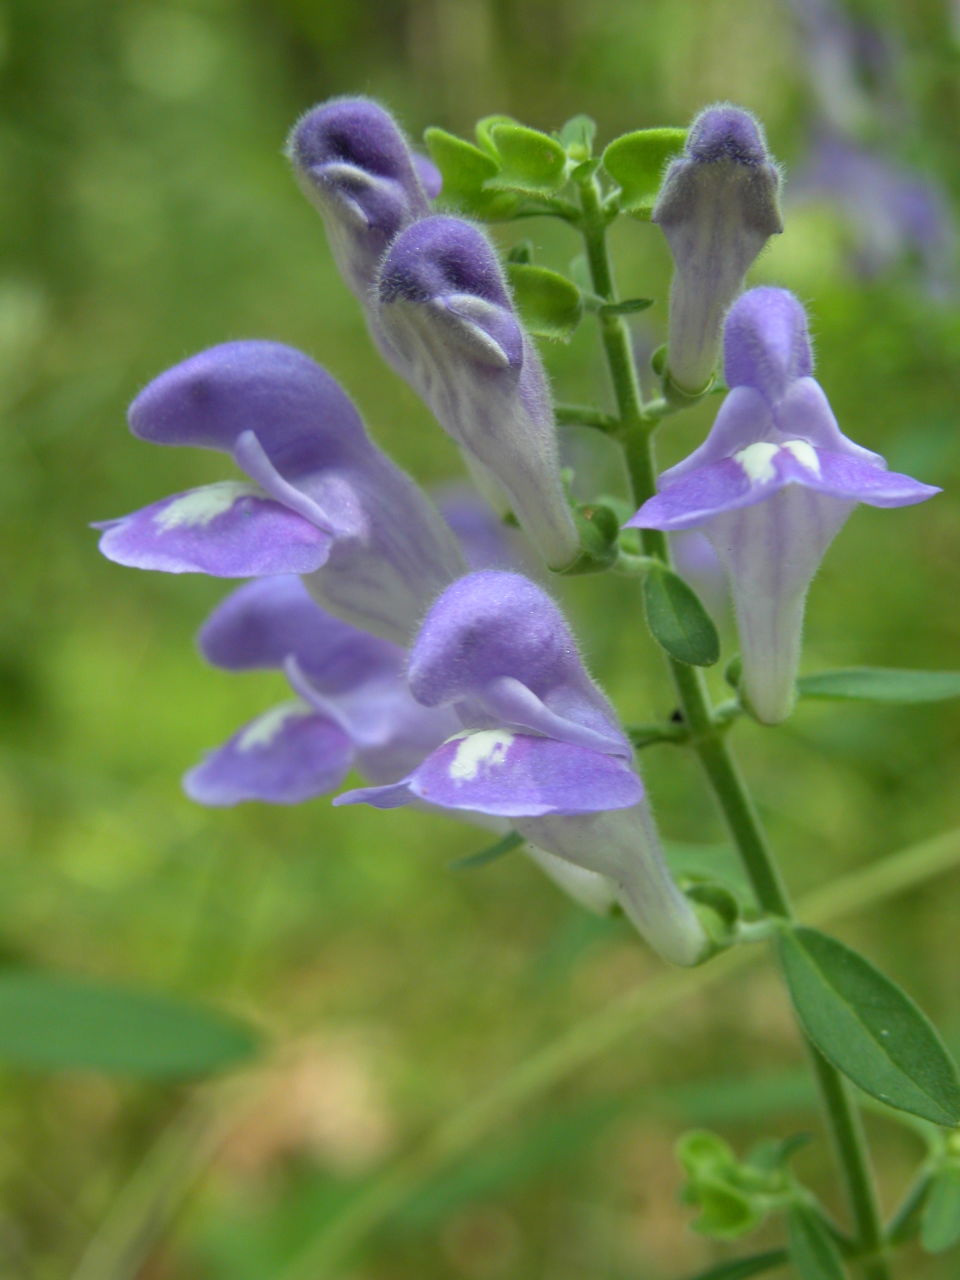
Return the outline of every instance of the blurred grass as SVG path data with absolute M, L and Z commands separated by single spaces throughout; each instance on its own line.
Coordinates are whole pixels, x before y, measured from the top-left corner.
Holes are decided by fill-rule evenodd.
M 233 1114 L 221 1151 L 161 1249 L 133 1277 L 269 1278 L 308 1233 L 414 1137 L 552 1037 L 660 969 L 621 928 L 583 918 L 518 858 L 457 876 L 445 864 L 479 844 L 466 829 L 413 814 L 330 809 L 199 811 L 179 793 L 178 777 L 204 750 L 272 700 L 280 684 L 270 676 L 231 677 L 202 667 L 190 637 L 222 591 L 214 582 L 138 574 L 101 561 L 85 524 L 222 474 L 217 458 L 141 445 L 124 431 L 125 404 L 146 379 L 194 350 L 232 337 L 265 336 L 303 346 L 346 384 L 380 442 L 426 483 L 456 474 L 457 458 L 411 393 L 374 360 L 360 317 L 332 267 L 319 223 L 291 183 L 280 149 L 291 122 L 315 100 L 364 91 L 388 100 L 415 135 L 430 122 L 467 133 L 475 116 L 499 110 L 546 128 L 583 109 L 597 117 L 601 139 L 648 124 L 682 123 L 706 100 L 729 97 L 759 112 L 787 169 L 803 155 L 811 104 L 788 8 L 758 0 L 575 4 L 570 0 L 400 0 L 371 4 L 208 0 L 147 4 L 105 0 L 10 0 L 0 35 L 6 90 L 0 133 L 8 177 L 1 190 L 0 393 L 4 414 L 0 534 L 5 550 L 0 692 L 5 738 L 0 954 L 5 960 L 141 982 L 245 1012 L 275 1036 L 276 1058 L 236 1084 L 257 1102 Z M 679 1125 L 702 1120 L 709 1079 L 751 1073 L 759 1092 L 793 1077 L 799 1049 L 775 984 L 757 975 L 728 1002 L 696 1000 L 531 1108 L 369 1242 L 352 1280 L 676 1277 L 703 1264 L 707 1247 L 685 1230 L 671 1146 Z M 791 286 L 812 307 L 821 379 L 847 432 L 948 493 L 909 512 L 858 511 L 832 551 L 811 595 L 805 668 L 861 663 L 956 667 L 960 650 L 957 392 L 958 308 L 925 295 L 908 261 L 867 282 L 847 265 L 844 230 L 830 211 L 800 209 L 754 275 Z M 807 706 L 775 737 L 748 725 L 737 731 L 740 750 L 794 887 L 806 889 L 956 823 L 960 731 L 954 706 L 909 709 Z M 90 1238 L 192 1091 L 6 1071 L 0 1103 L 0 1272 L 43 1280 L 69 1276 Z M 860 4 L 899 40 L 909 125 L 889 145 L 957 194 L 958 47 L 939 1 Z M 942 880 L 845 927 L 940 1020 L 960 1019 L 953 964 L 960 892 Z M 670 692 L 628 592 L 586 579 L 563 589 L 592 665 L 630 719 L 670 712 Z M 714 841 L 721 832 L 691 763 L 668 748 L 648 752 L 645 769 L 665 830 L 677 840 Z M 664 297 L 669 265 L 656 231 L 630 224 L 615 236 L 623 291 Z M 569 346 L 545 352 L 561 399 L 607 396 L 588 327 Z M 802 1095 L 780 1117 L 759 1105 L 719 1119 L 737 1143 L 812 1123 Z M 499 233 L 504 244 L 532 236 L 543 259 L 563 269 L 578 249 L 565 229 L 530 223 Z M 907 1175 L 911 1144 L 885 1126 L 878 1131 L 888 1205 Z M 684 454 L 709 423 L 707 407 L 664 430 L 664 462 Z M 638 342 L 660 341 L 663 301 L 637 321 Z M 917 1280 L 952 1276 L 952 1263 L 909 1260 Z M 805 1159 L 812 1177 L 829 1171 L 821 1142 Z

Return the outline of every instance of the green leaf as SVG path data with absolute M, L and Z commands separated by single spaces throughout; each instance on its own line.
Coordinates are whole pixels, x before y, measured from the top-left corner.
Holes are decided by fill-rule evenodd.
M 722 1262 L 704 1271 L 699 1272 L 689 1280 L 749 1280 L 753 1277 L 783 1266 L 788 1260 L 786 1250 L 778 1249 L 746 1257 Z
M 867 700 L 894 703 L 919 703 L 937 701 L 960 697 L 960 672 L 861 667 L 822 672 L 801 677 L 797 686 L 800 697 L 839 700 Z
M 492 136 L 492 128 L 501 125 L 516 125 L 520 124 L 514 118 L 503 114 L 493 114 L 482 118 L 475 124 L 475 134 L 479 147 L 495 160 L 499 170 L 500 164 L 498 150 Z
M 715 626 L 693 589 L 679 576 L 666 568 L 656 567 L 646 574 L 643 584 L 643 599 L 647 623 L 653 635 L 670 656 L 689 665 L 710 666 L 717 661 L 720 651 L 719 637 Z
M 691 1225 L 699 1233 L 719 1240 L 735 1240 L 755 1230 L 762 1220 L 763 1214 L 753 1201 L 721 1178 L 709 1174 L 697 1178 L 691 1189 L 694 1201 L 700 1209 L 700 1214 Z
M 723 1170 L 733 1170 L 737 1163 L 735 1154 L 729 1144 L 718 1135 L 706 1130 L 692 1130 L 682 1135 L 677 1144 L 676 1151 L 677 1157 L 688 1177 L 695 1179 L 705 1172 L 717 1172 Z
M 456 859 L 448 864 L 448 869 L 458 871 L 478 868 L 496 860 L 519 847 L 524 843 L 524 838 L 513 831 L 494 843 L 475 853 Z
M 260 1040 L 250 1027 L 223 1014 L 158 993 L 96 981 L 30 971 L 8 971 L 0 975 L 0 1059 L 17 1066 L 43 1070 L 79 1069 L 152 1078 L 197 1076 L 230 1067 L 253 1055 Z
M 489 136 L 495 146 L 502 172 L 486 180 L 486 190 L 499 189 L 537 196 L 554 193 L 563 185 L 566 175 L 567 158 L 564 148 L 553 138 L 542 132 L 515 123 L 498 123 L 489 128 Z
M 617 316 L 631 314 L 645 310 L 653 305 L 654 299 L 642 298 L 634 298 L 612 303 L 604 303 L 598 309 L 599 315 Z
M 960 1243 L 960 1167 L 954 1164 L 948 1164 L 937 1173 L 931 1183 L 922 1217 L 921 1240 L 924 1249 L 931 1253 L 941 1253 Z
M 934 1028 L 915 1004 L 900 989 L 854 950 L 818 931 L 801 925 L 780 934 L 780 953 L 794 1005 L 810 1039 L 829 1061 L 869 1094 L 888 1105 L 942 1125 L 952 1126 L 960 1122 L 960 1087 L 955 1066 Z
M 572 161 L 582 163 L 590 159 L 596 132 L 596 122 L 590 117 L 584 114 L 578 114 L 567 121 L 562 127 L 559 134 L 559 141 Z
M 789 1258 L 798 1276 L 805 1280 L 844 1280 L 846 1273 L 840 1254 L 834 1241 L 822 1219 L 811 1209 L 805 1206 L 795 1206 L 788 1212 L 788 1244 Z
M 458 210 L 478 217 L 492 219 L 510 217 L 520 202 L 518 196 L 503 192 L 495 193 L 484 189 L 484 184 L 499 173 L 499 165 L 488 153 L 442 129 L 433 127 L 425 130 L 424 139 L 429 155 L 441 172 L 443 183 L 440 198 L 441 202 Z
M 622 211 L 640 219 L 648 219 L 655 203 L 667 163 L 683 149 L 686 137 L 686 130 L 673 128 L 659 128 L 632 132 L 614 140 L 604 151 L 602 159 L 603 166 L 620 188 L 619 205 Z
M 812 1141 L 812 1135 L 808 1133 L 797 1133 L 785 1139 L 762 1139 L 749 1152 L 747 1163 L 752 1167 L 767 1174 L 785 1169 L 794 1154 Z
M 583 307 L 579 289 L 568 279 L 556 271 L 526 263 L 507 261 L 507 274 L 519 312 L 528 330 L 536 336 L 554 340 L 568 341 L 582 317 Z

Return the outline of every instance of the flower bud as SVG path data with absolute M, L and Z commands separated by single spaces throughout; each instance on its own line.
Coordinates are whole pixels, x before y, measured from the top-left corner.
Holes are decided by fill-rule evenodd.
M 695 395 L 708 387 L 717 360 L 723 315 L 741 288 L 745 274 L 771 235 L 783 231 L 779 203 L 780 173 L 768 153 L 760 124 L 747 111 L 722 103 L 704 110 L 691 125 L 684 153 L 668 167 L 652 216 L 667 237 L 675 265 L 670 301 L 667 377 L 682 392 Z
M 549 567 L 560 570 L 572 562 L 579 550 L 578 536 L 561 481 L 552 404 L 543 368 L 534 345 L 518 319 L 493 247 L 479 228 L 453 217 L 435 216 L 411 224 L 391 245 L 380 274 L 378 323 L 408 380 L 460 447 L 485 497 L 499 491 Z
M 429 204 L 421 177 L 421 170 L 395 120 L 380 104 L 365 98 L 337 98 L 311 109 L 296 123 L 286 147 L 300 187 L 324 219 L 333 256 L 349 288 L 365 303 L 376 276 L 378 265 L 392 239 L 406 224 L 429 213 Z

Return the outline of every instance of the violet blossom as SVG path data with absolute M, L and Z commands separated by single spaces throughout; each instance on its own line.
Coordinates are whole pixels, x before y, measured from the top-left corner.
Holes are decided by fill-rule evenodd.
M 101 551 L 110 559 L 125 565 L 176 573 L 201 572 L 225 578 L 300 573 L 313 597 L 336 617 L 400 644 L 407 640 L 435 595 L 466 568 L 453 535 L 422 491 L 372 443 L 354 406 L 333 378 L 304 354 L 275 342 L 245 341 L 224 344 L 200 353 L 160 375 L 137 396 L 129 410 L 132 433 L 153 443 L 200 446 L 227 452 L 251 480 L 219 482 L 164 499 L 130 515 L 102 523 Z
M 546 563 L 555 570 L 568 566 L 578 554 L 579 540 L 561 479 L 552 403 L 543 367 L 533 343 L 517 317 L 497 255 L 481 229 L 448 215 L 418 220 L 397 236 L 386 256 L 379 277 L 377 323 L 397 357 L 402 371 L 461 449 L 477 485 L 496 506 L 510 508 Z
M 723 315 L 741 288 L 746 272 L 771 236 L 782 231 L 779 201 L 780 173 L 768 153 L 761 125 L 747 111 L 721 103 L 703 110 L 692 123 L 683 154 L 669 165 L 651 216 L 666 236 L 675 264 L 670 300 L 667 360 L 670 381 L 683 392 L 697 395 L 709 385 L 718 356 Z
M 826 550 L 858 501 L 878 508 L 917 504 L 940 490 L 887 469 L 883 458 L 843 436 L 822 389 L 812 376 L 813 362 L 804 309 L 793 295 L 779 288 L 761 287 L 744 294 L 731 309 L 725 325 L 725 372 L 730 391 L 704 444 L 660 477 L 660 493 L 646 501 L 627 526 L 672 531 L 702 527 L 725 567 L 734 602 L 741 646 L 743 693 L 756 718 L 771 724 L 786 718 L 792 708 L 807 590 Z
M 441 808 L 508 819 L 517 831 L 539 849 L 614 883 L 621 905 L 641 933 L 664 958 L 680 964 L 697 963 L 709 946 L 695 910 L 670 877 L 641 779 L 632 765 L 632 750 L 612 708 L 584 668 L 569 627 L 556 605 L 542 589 L 517 573 L 473 572 L 448 588 L 430 610 L 411 648 L 407 677 L 412 696 L 426 708 L 452 707 L 463 726 L 393 785 L 356 789 L 337 798 L 336 804 L 364 802 L 386 809 L 424 801 Z

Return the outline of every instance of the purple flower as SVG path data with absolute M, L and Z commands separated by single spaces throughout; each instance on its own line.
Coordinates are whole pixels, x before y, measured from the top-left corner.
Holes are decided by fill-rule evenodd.
M 580 543 L 561 481 L 551 400 L 543 368 L 533 344 L 517 318 L 497 256 L 484 234 L 471 224 L 452 217 L 436 216 L 418 221 L 399 234 L 388 251 L 380 273 L 378 325 L 396 356 L 395 362 L 461 448 L 481 492 L 496 505 L 510 507 L 548 566 L 561 570 L 576 558 Z
M 287 150 L 302 190 L 323 217 L 333 255 L 348 286 L 365 305 L 373 288 L 379 264 L 390 242 L 404 226 L 430 212 L 426 186 L 436 192 L 438 175 L 432 163 L 414 156 L 393 117 L 377 103 L 365 98 L 337 98 L 313 108 L 298 121 L 290 136 Z
M 669 165 L 652 216 L 667 238 L 675 265 L 670 300 L 668 348 L 668 370 L 671 381 L 684 392 L 699 393 L 709 384 L 717 360 L 723 314 L 742 287 L 744 276 L 770 236 L 783 231 L 778 201 L 780 181 L 778 169 L 767 151 L 762 128 L 750 113 L 726 103 L 702 110 L 691 126 L 684 154 Z
M 463 727 L 393 785 L 354 790 L 336 799 L 335 804 L 364 802 L 386 809 L 421 801 L 449 810 L 505 818 L 538 849 L 613 882 L 625 910 L 645 937 L 666 958 L 680 964 L 696 963 L 706 948 L 706 937 L 694 910 L 669 877 L 641 780 L 631 764 L 631 748 L 608 701 L 585 671 L 565 619 L 543 590 L 517 573 L 472 572 L 447 589 L 431 609 L 411 649 L 407 678 L 411 693 L 423 707 L 453 707 Z
M 761 721 L 774 724 L 787 716 L 792 708 L 806 591 L 828 546 L 858 501 L 882 508 L 918 503 L 940 490 L 888 470 L 882 458 L 843 436 L 820 386 L 811 376 L 813 364 L 805 313 L 795 297 L 783 289 L 764 287 L 748 291 L 731 308 L 725 327 L 725 374 L 731 389 L 703 446 L 661 476 L 661 492 L 647 501 L 628 523 L 632 527 L 678 530 L 701 527 L 711 541 L 727 572 L 736 610 L 743 662 L 743 689 L 750 708 Z
M 146 387 L 130 406 L 130 426 L 136 436 L 160 444 L 201 446 L 227 452 L 251 480 L 221 482 L 167 498 L 131 515 L 102 523 L 101 551 L 116 563 L 171 572 L 202 572 L 221 577 L 245 577 L 284 573 L 302 574 L 314 598 L 338 618 L 391 640 L 405 642 L 433 597 L 465 569 L 455 538 L 421 490 L 371 442 L 353 405 L 332 377 L 302 353 L 274 342 L 244 341 L 214 347 L 165 372 Z
M 230 805 L 251 800 L 290 805 L 333 791 L 353 766 L 374 783 L 393 779 L 410 768 L 458 727 L 450 709 L 427 709 L 413 700 L 402 677 L 405 655 L 400 647 L 358 630 L 322 611 L 296 576 L 282 575 L 248 582 L 224 600 L 206 622 L 199 635 L 200 650 L 212 664 L 227 670 L 281 669 L 286 672 L 298 699 L 273 708 L 242 728 L 186 776 L 184 786 L 190 797 L 206 805 Z

